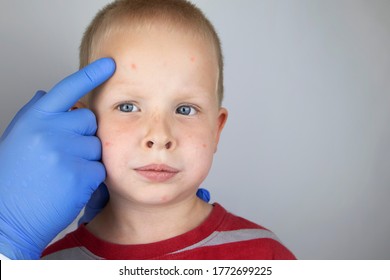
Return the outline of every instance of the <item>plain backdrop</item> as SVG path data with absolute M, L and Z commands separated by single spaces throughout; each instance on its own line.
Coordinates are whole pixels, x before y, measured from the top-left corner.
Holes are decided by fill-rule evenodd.
M 217 201 L 232 212 L 245 217 L 270 229 L 301 259 L 390 259 L 390 1 L 386 0 L 229 0 L 193 0 L 213 22 L 222 40 L 225 59 L 225 105 L 230 113 L 210 175 L 203 185 L 211 191 L 213 201 Z M 49 90 L 56 82 L 78 69 L 78 47 L 83 31 L 98 10 L 110 1 L 104 0 L 62 0 L 8 1 L 0 0 L 0 133 L 4 130 L 16 112 L 39 89 Z

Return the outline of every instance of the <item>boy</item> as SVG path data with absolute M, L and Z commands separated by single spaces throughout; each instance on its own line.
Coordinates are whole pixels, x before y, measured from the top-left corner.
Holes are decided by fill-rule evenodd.
M 106 184 L 110 193 L 110 201 L 100 214 L 88 224 L 80 226 L 77 230 L 47 248 L 43 254 L 43 259 L 295 259 L 294 255 L 279 242 L 273 233 L 251 222 L 231 214 L 218 204 L 210 205 L 196 197 L 196 191 L 209 172 L 217 145 L 228 114 L 226 109 L 221 106 L 223 95 L 223 71 L 222 54 L 219 39 L 211 24 L 195 6 L 183 0 L 123 0 L 113 2 L 97 14 L 84 35 L 80 50 L 80 67 L 84 66 L 101 57 L 111 57 L 116 61 L 117 69 L 112 78 L 77 105 L 89 107 L 95 113 L 98 123 L 97 135 L 103 144 L 102 159 L 107 171 Z

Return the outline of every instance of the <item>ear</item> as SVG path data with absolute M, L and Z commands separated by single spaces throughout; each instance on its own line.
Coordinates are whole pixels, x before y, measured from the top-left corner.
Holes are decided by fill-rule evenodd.
M 82 108 L 86 108 L 87 107 L 84 102 L 80 101 L 77 102 L 71 107 L 69 111 L 71 111 Z
M 219 110 L 218 114 L 217 123 L 216 140 L 215 145 L 215 149 L 214 154 L 217 150 L 217 148 L 219 141 L 221 133 L 224 127 L 228 117 L 228 110 L 222 107 Z

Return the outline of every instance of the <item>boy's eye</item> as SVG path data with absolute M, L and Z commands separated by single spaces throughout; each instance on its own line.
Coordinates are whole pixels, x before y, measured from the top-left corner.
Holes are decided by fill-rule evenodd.
M 131 103 L 122 103 L 124 104 L 120 104 L 117 108 L 122 112 L 135 112 L 139 111 L 139 108 L 133 104 Z
M 197 112 L 197 110 L 191 106 L 187 105 L 183 105 L 181 106 L 176 109 L 176 113 L 178 114 L 190 116 L 191 115 L 195 115 Z

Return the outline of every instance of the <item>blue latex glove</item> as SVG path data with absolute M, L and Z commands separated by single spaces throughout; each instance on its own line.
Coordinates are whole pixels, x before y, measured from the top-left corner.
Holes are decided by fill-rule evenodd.
M 63 80 L 47 93 L 39 91 L 27 105 L 19 111 L 0 139 L 0 253 L 12 259 L 38 259 L 42 251 L 55 236 L 75 219 L 95 190 L 105 178 L 105 169 L 101 162 L 101 143 L 95 135 L 97 126 L 94 114 L 89 109 L 80 109 L 72 111 L 68 111 L 81 97 L 111 77 L 115 70 L 115 64 L 112 59 L 104 58 L 93 63 Z
M 84 213 L 80 219 L 79 218 L 78 225 L 80 225 L 85 223 L 89 223 L 98 213 L 100 213 L 107 203 L 109 199 L 109 194 L 106 186 L 103 182 L 95 192 L 94 192 L 86 206 L 85 205 Z
M 79 218 L 78 225 L 79 225 L 90 222 L 104 207 L 107 203 L 109 199 L 109 194 L 106 186 L 103 182 L 99 187 L 93 194 L 91 198 L 87 204 L 85 208 L 84 213 L 80 219 Z M 197 192 L 198 197 L 206 202 L 210 202 L 210 194 L 208 190 L 201 188 L 199 188 Z
M 199 188 L 197 191 L 197 196 L 201 199 L 208 203 L 210 200 L 210 194 L 208 190 L 207 189 Z

